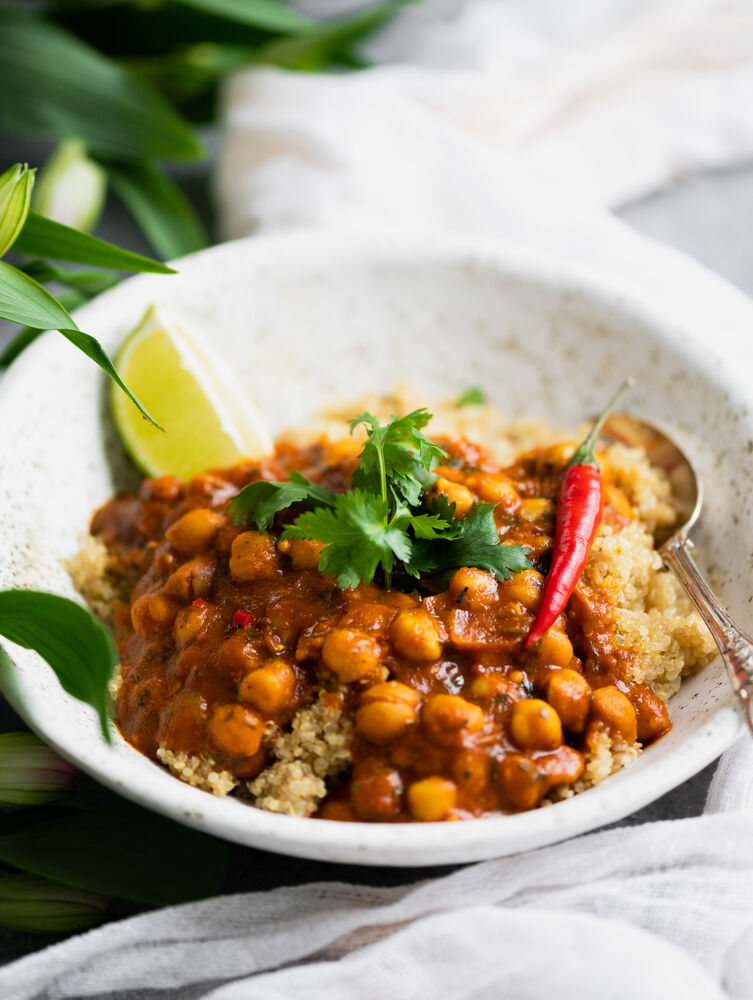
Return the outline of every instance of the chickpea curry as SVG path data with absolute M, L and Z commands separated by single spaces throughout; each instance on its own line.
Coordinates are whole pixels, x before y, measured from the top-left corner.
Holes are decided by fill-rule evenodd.
M 316 538 L 314 524 L 338 513 L 337 500 L 358 482 L 359 446 L 351 439 L 300 446 L 281 441 L 270 457 L 181 482 L 170 476 L 145 481 L 138 494 L 113 498 L 94 515 L 91 532 L 105 544 L 116 569 L 138 581 L 116 617 L 121 665 L 116 717 L 126 741 L 156 761 L 162 751 L 211 762 L 212 773 L 228 774 L 230 786 L 253 803 L 255 783 L 274 762 L 279 739 L 309 705 L 322 704 L 348 735 L 346 759 L 317 770 L 319 790 L 305 810 L 283 810 L 335 820 L 390 822 L 455 820 L 526 810 L 578 790 L 588 761 L 603 743 L 630 748 L 655 741 L 671 728 L 665 702 L 636 678 L 640 653 L 618 630 L 615 587 L 596 587 L 580 579 L 562 613 L 531 648 L 526 648 L 551 562 L 558 492 L 576 445 L 565 443 L 529 451 L 503 469 L 483 448 L 464 439 L 436 440 L 431 473 L 408 505 L 400 497 L 383 519 L 386 533 L 414 516 L 409 542 L 420 555 L 423 536 L 443 523 L 446 539 L 461 521 L 483 512 L 497 537 L 484 543 L 482 566 L 451 563 L 449 541 L 443 541 L 442 557 L 413 569 L 384 548 L 368 579 L 350 585 L 326 558 L 327 538 Z M 612 477 L 608 454 L 599 454 L 605 496 L 600 531 L 614 537 L 636 521 L 634 506 Z M 273 506 L 251 526 L 239 520 L 227 503 L 252 483 L 266 499 L 274 482 L 291 488 L 292 503 Z M 484 560 L 498 558 L 492 548 L 510 560 L 507 570 Z M 440 511 L 450 523 L 422 521 Z M 361 544 L 351 533 L 341 546 Z M 314 509 L 320 495 L 330 507 Z

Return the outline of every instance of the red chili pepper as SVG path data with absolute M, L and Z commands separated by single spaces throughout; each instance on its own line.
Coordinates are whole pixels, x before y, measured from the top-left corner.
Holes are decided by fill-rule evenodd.
M 207 602 L 199 597 L 192 602 L 192 607 L 201 608 L 208 606 Z
M 233 620 L 233 624 L 237 630 L 254 624 L 255 619 L 254 615 L 240 608 L 235 614 Z
M 539 640 L 564 609 L 578 581 L 586 562 L 599 526 L 603 509 L 603 487 L 601 475 L 594 453 L 596 439 L 607 417 L 623 393 L 633 383 L 631 378 L 622 384 L 596 422 L 588 436 L 578 448 L 570 461 L 559 491 L 556 527 L 552 562 L 545 584 L 540 608 L 531 631 L 525 642 L 526 650 Z

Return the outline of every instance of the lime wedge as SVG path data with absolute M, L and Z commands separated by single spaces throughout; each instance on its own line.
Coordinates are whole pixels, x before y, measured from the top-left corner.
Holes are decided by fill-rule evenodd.
M 120 376 L 163 427 L 163 432 L 150 425 L 122 392 L 113 385 L 110 399 L 114 419 L 124 444 L 138 466 L 150 476 L 173 474 L 185 480 L 208 469 L 231 466 L 249 457 L 256 457 L 271 450 L 271 439 L 253 405 L 237 384 L 233 375 L 220 359 L 211 355 L 199 341 L 188 333 L 182 319 L 153 305 L 138 326 L 122 343 L 115 360 Z

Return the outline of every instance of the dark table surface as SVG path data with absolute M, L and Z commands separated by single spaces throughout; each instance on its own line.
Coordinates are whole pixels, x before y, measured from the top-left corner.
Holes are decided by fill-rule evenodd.
M 639 230 L 688 252 L 748 293 L 753 295 L 753 232 L 749 224 L 753 213 L 753 165 L 683 178 L 663 191 L 621 210 L 618 215 Z M 392 885 L 410 882 L 448 872 L 451 868 L 417 869 L 363 868 L 289 858 L 233 845 L 224 887 L 225 892 L 251 891 L 318 880 L 354 881 L 376 885 Z M 624 820 L 623 824 L 694 816 L 702 812 L 708 786 L 714 769 L 713 765 L 661 798 Z M 109 202 L 96 234 L 133 250 L 150 253 L 150 249 L 133 223 L 117 203 Z M 61 938 L 31 935 L 0 928 L 0 963 L 5 963 Z M 207 193 L 210 163 L 182 174 L 180 179 L 212 230 L 211 209 Z M 3 142 L 0 136 L 3 163 L 26 160 L 34 165 L 42 162 L 45 148 L 39 144 Z M 80 776 L 75 804 L 90 807 L 112 801 L 114 795 L 85 776 Z M 0 699 L 0 732 L 26 728 L 9 706 Z M 13 333 L 7 324 L 0 322 L 0 351 Z M 116 909 L 117 916 L 137 912 L 135 908 L 124 905 Z

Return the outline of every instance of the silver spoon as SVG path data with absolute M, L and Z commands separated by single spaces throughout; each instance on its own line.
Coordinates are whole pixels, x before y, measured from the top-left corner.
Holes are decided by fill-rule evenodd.
M 652 465 L 663 471 L 669 480 L 679 515 L 679 525 L 667 531 L 664 537 L 657 536 L 658 551 L 666 567 L 673 571 L 713 635 L 735 692 L 742 706 L 749 729 L 753 736 L 753 641 L 734 621 L 709 588 L 691 555 L 694 546 L 688 535 L 700 515 L 703 497 L 702 482 L 688 458 L 672 440 L 654 426 L 634 416 L 618 413 L 609 416 L 600 432 L 603 438 L 643 449 Z

